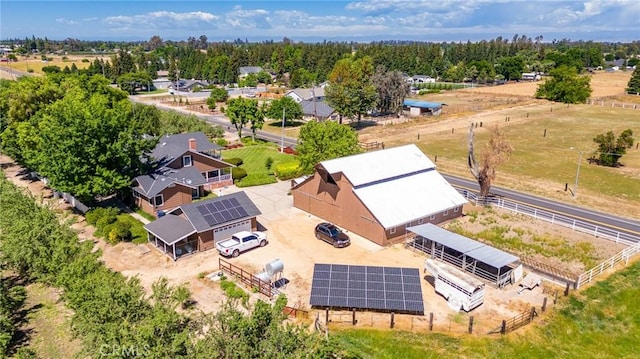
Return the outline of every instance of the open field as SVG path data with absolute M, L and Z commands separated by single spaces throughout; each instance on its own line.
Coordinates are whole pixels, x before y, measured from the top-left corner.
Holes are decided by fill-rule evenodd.
M 66 66 L 71 67 L 74 63 L 78 69 L 82 69 L 87 68 L 94 59 L 100 56 L 92 55 L 47 55 L 48 58 L 52 58 L 52 60 L 44 62 L 39 55 L 35 54 L 27 58 L 23 56 L 17 56 L 18 60 L 17 62 L 7 63 L 2 64 L 3 67 L 9 67 L 12 69 L 25 72 L 29 72 L 31 70 L 36 74 L 43 74 L 42 68 L 48 66 L 58 66 L 62 70 Z M 109 56 L 103 56 L 106 62 L 109 60 Z M 83 62 L 83 60 L 88 60 L 89 62 Z M 66 56 L 66 60 L 62 58 Z

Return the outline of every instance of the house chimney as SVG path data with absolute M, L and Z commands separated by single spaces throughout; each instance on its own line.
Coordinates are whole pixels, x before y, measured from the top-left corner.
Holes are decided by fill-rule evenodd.
M 189 150 L 193 151 L 197 151 L 196 140 L 195 138 L 191 138 L 187 141 L 189 141 Z

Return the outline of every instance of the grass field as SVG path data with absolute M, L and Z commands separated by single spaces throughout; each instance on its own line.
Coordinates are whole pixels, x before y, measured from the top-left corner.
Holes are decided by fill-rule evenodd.
M 613 275 L 606 281 L 600 282 L 578 294 L 573 294 L 567 298 L 561 298 L 561 308 L 542 318 L 535 320 L 533 324 L 515 333 L 504 336 L 455 336 L 427 333 L 412 333 L 389 330 L 344 330 L 331 332 L 333 336 L 340 342 L 364 358 L 440 358 L 444 357 L 473 358 L 637 358 L 637 342 L 640 337 L 640 299 L 640 261 Z
M 246 170 L 248 174 L 271 174 L 277 164 L 287 162 L 293 161 L 295 158 L 291 155 L 280 153 L 276 144 L 268 143 L 254 145 L 233 149 L 223 151 L 223 158 L 242 158 L 243 164 L 239 167 Z M 266 164 L 269 157 L 273 160 L 271 169 L 267 168 Z
M 19 61 L 10 63 L 10 66 L 5 63 L 1 64 L 6 67 L 10 67 L 13 69 L 25 72 L 33 71 L 33 73 L 39 74 L 43 74 L 42 68 L 48 66 L 57 66 L 63 69 L 67 65 L 70 69 L 74 62 L 78 69 L 82 69 L 87 68 L 96 56 L 83 56 L 69 55 L 63 60 L 63 56 L 55 55 L 50 55 L 46 57 L 53 59 L 45 62 L 41 60 L 40 56 L 31 56 L 28 58 L 21 56 L 17 56 Z M 108 61 L 109 57 L 104 56 L 105 61 Z M 91 62 L 83 62 L 83 58 Z

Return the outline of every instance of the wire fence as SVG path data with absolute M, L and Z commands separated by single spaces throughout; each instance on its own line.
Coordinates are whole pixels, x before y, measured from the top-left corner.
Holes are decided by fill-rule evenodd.
M 604 107 L 619 108 L 636 110 L 640 110 L 640 104 L 617 102 L 612 100 L 600 99 L 588 99 L 586 102 L 587 105 L 591 105 Z

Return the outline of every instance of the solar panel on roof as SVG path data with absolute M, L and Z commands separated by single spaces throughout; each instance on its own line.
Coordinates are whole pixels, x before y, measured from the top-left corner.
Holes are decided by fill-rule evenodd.
M 217 211 L 221 211 L 225 210 L 224 204 L 223 206 L 222 203 L 218 202 L 215 202 L 214 204 Z
M 210 213 L 214 213 L 217 212 L 217 211 L 212 203 L 207 203 L 206 206 Z
M 232 208 L 227 210 L 229 211 L 229 212 L 234 219 L 237 219 L 241 217 L 236 209 Z
M 223 200 L 222 203 L 225 207 L 227 209 L 233 208 L 237 206 L 234 206 L 230 201 L 230 200 L 226 199 L 228 200 Z
M 224 219 L 222 215 L 220 213 L 216 212 L 212 214 L 213 215 L 217 223 L 217 224 L 224 223 Z
M 234 219 L 230 214 L 228 211 L 224 210 L 222 211 L 220 211 L 220 213 L 223 217 L 226 223 Z
M 241 205 L 237 199 L 235 198 L 230 198 L 229 200 L 235 208 L 236 207 L 241 207 Z
M 196 207 L 198 211 L 199 211 L 201 215 L 205 215 L 209 213 L 209 212 L 205 206 L 203 205 L 201 205 Z
M 211 215 L 205 215 L 203 217 L 209 226 L 212 226 L 216 224 L 216 222 L 213 216 Z
M 322 264 L 315 264 L 310 301 L 312 306 L 321 307 L 368 309 L 418 314 L 423 315 L 424 309 L 419 270 L 412 268 L 375 267 Z
M 248 214 L 245 209 L 241 207 L 237 207 L 236 209 L 238 212 L 240 216 L 240 218 L 245 217 L 249 216 L 248 215 Z

